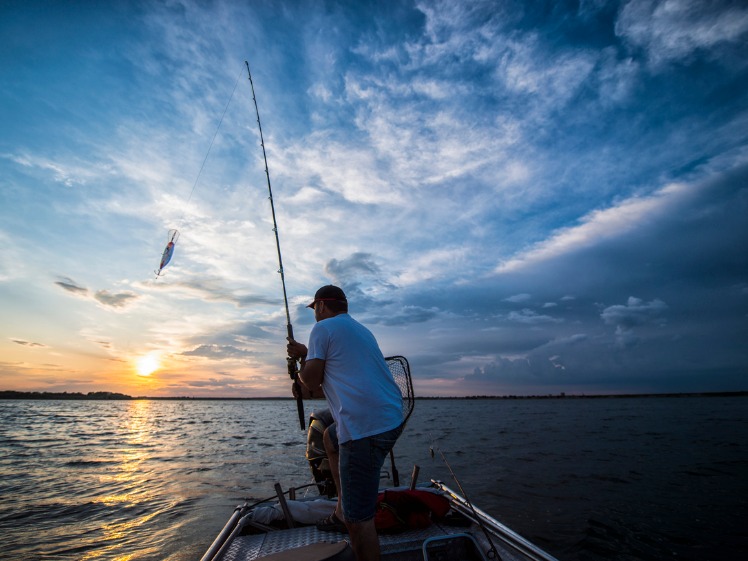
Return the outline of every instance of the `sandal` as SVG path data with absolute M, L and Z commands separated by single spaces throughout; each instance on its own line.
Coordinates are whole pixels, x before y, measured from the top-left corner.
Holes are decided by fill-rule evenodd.
M 347 528 L 344 522 L 339 519 L 334 512 L 326 518 L 320 520 L 316 523 L 316 527 L 319 531 L 328 532 L 337 532 L 347 534 L 348 532 Z

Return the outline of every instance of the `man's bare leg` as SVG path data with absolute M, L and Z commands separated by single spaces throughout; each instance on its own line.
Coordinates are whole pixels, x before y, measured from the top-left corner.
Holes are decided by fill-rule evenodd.
M 337 493 L 337 503 L 335 513 L 339 520 L 345 521 L 342 504 L 340 489 L 339 458 L 339 453 L 336 449 L 330 437 L 327 428 L 323 435 L 323 441 L 327 455 L 330 468 Z
M 365 522 L 355 523 L 346 523 L 351 540 L 351 545 L 355 554 L 357 561 L 380 561 L 380 546 L 378 536 L 376 531 L 374 518 Z

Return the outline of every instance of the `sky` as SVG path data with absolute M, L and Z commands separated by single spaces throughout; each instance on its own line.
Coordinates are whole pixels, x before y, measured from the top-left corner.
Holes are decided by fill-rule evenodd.
M 250 397 L 291 395 L 285 360 L 286 316 L 260 137 L 245 60 L 249 62 L 261 119 L 294 335 L 304 343 L 315 320 L 308 304 L 318 287 L 332 282 L 347 291 L 351 315 L 373 331 L 385 355 L 404 355 L 410 360 L 416 396 L 664 393 L 748 390 L 748 5 L 727 0 L 533 2 L 519 1 L 199 1 L 135 2 L 3 1 L 0 14 L 0 390 L 81 392 L 114 391 L 136 396 Z M 172 262 L 155 277 L 170 228 L 180 232 Z

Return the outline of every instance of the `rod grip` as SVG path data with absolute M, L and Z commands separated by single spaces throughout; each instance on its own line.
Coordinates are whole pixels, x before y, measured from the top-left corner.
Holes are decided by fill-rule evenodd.
M 306 428 L 305 421 L 305 415 L 303 402 L 302 398 L 298 397 L 296 401 L 297 405 L 297 411 L 299 420 L 300 428 L 303 432 Z M 298 386 L 300 384 L 297 382 L 293 382 Z
M 293 382 L 295 393 L 298 397 L 296 397 L 297 410 L 299 419 L 300 429 L 304 431 L 306 427 L 305 422 L 305 417 L 303 399 L 301 396 L 301 386 L 298 377 L 298 372 L 296 359 L 288 357 L 287 360 L 289 374 Z

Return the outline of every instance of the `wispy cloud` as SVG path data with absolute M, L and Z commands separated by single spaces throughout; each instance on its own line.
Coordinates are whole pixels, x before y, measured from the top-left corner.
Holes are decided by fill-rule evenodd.
M 63 289 L 76 295 L 85 296 L 89 293 L 88 289 L 84 287 L 79 285 L 73 280 L 66 277 L 64 277 L 54 283 L 55 284 Z
M 632 46 L 644 49 L 650 61 L 656 66 L 673 61 L 687 59 L 696 51 L 704 52 L 719 46 L 740 43 L 748 34 L 748 10 L 745 6 L 724 0 L 719 0 L 705 4 L 692 0 L 669 0 L 665 2 L 657 2 L 653 0 L 634 0 L 624 5 L 616 24 L 616 33 L 626 39 Z
M 681 195 L 694 187 L 681 184 L 669 184 L 652 195 L 627 199 L 607 209 L 594 210 L 579 220 L 580 224 L 555 231 L 548 239 L 542 241 L 502 263 L 496 269 L 497 273 L 508 272 L 566 255 L 572 252 L 587 248 L 606 240 L 620 236 L 637 228 L 643 223 L 650 223 L 682 199 Z
M 95 177 L 95 173 L 85 164 L 73 165 L 69 162 L 63 162 L 42 156 L 28 153 L 20 153 L 16 154 L 4 154 L 1 156 L 19 165 L 29 169 L 51 174 L 55 182 L 61 183 L 67 187 L 72 187 L 85 184 Z
M 74 280 L 66 277 L 64 277 L 53 283 L 66 291 L 80 297 L 89 298 L 97 302 L 105 308 L 116 309 L 125 308 L 140 298 L 139 295 L 131 291 L 112 292 L 107 290 L 97 290 L 92 293 L 88 288 L 81 286 Z
M 243 358 L 253 356 L 253 353 L 228 345 L 202 345 L 194 349 L 181 353 L 185 356 L 195 356 L 209 358 L 215 360 Z
M 135 300 L 139 298 L 137 294 L 127 291 L 128 292 L 112 293 L 106 290 L 97 290 L 93 296 L 96 301 L 105 306 L 115 308 L 124 308 Z
M 21 339 L 15 339 L 11 338 L 11 341 L 17 344 L 22 346 L 33 347 L 47 347 L 44 344 L 35 342 L 28 341 Z

